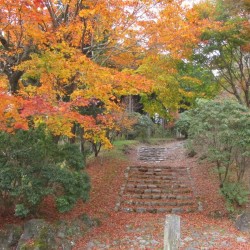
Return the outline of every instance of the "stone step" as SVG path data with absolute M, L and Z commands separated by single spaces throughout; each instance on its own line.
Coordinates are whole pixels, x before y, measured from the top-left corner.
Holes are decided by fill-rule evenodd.
M 121 211 L 143 213 L 141 212 L 160 213 L 162 212 L 167 213 L 171 213 L 192 212 L 197 210 L 197 205 L 191 187 L 191 179 L 186 167 L 156 166 L 150 165 L 152 166 L 134 166 L 128 167 L 125 173 L 126 183 L 121 187 L 120 198 L 116 205 L 116 211 L 121 210 Z
M 143 173 L 135 172 L 130 172 L 130 173 L 126 175 L 132 177 L 134 176 L 139 178 L 143 177 L 150 178 L 157 178 L 159 176 L 165 177 L 165 179 L 169 179 L 184 178 L 186 177 L 187 179 L 188 174 L 187 172 L 179 174 L 173 173 L 175 174 L 171 173 L 157 173 L 147 172 Z
M 138 160 L 141 161 L 148 162 L 163 161 L 167 159 L 166 157 L 162 156 L 156 156 L 154 157 L 139 157 Z
M 180 178 L 185 179 L 185 178 L 188 179 L 188 175 L 187 173 L 182 175 L 175 176 L 163 174 L 153 174 L 149 173 L 143 174 L 136 173 L 132 173 L 127 176 L 130 178 L 144 179 L 148 179 L 165 180 L 175 180 Z
M 185 169 L 180 170 L 168 169 L 148 169 L 150 168 L 144 169 L 145 168 L 141 169 L 131 169 L 130 172 L 133 173 L 137 173 L 144 174 L 148 173 L 153 174 L 158 174 L 162 173 L 167 174 L 178 174 L 187 173 L 187 170 Z
M 152 150 L 152 148 L 146 149 L 143 148 L 138 150 L 139 156 L 142 154 L 147 155 L 162 154 L 166 152 L 166 150 L 164 149 L 153 148 Z
M 151 151 L 141 151 L 137 152 L 139 153 L 139 157 L 138 155 L 139 158 L 142 157 L 148 158 L 153 157 L 160 156 L 164 157 L 165 156 L 166 158 L 166 153 L 165 149 L 164 151 L 152 150 L 154 151 L 149 152 Z
M 131 166 L 127 168 L 130 170 L 139 170 L 143 169 L 154 170 L 160 169 L 161 170 L 165 169 L 166 171 L 166 169 L 175 171 L 178 170 L 185 170 L 188 168 L 186 167 L 180 166 L 176 167 L 168 166 L 148 166 L 144 165 L 146 166 Z
M 143 200 L 144 199 L 161 200 L 194 200 L 194 197 L 190 195 L 177 195 L 171 194 L 167 195 L 149 194 L 124 194 L 123 197 L 124 201 L 126 199 L 139 199 Z
M 176 207 L 189 206 L 193 206 L 195 203 L 192 201 L 186 201 L 162 200 L 123 200 L 122 199 L 121 204 L 127 205 L 142 206 L 160 207 Z
M 151 171 L 152 172 L 160 172 L 164 171 L 169 172 L 180 172 L 188 170 L 185 168 L 179 168 L 169 167 L 171 168 L 158 166 L 157 167 L 153 167 L 147 166 L 149 167 L 138 167 L 140 168 L 131 167 L 129 168 L 131 172 L 132 171 L 147 172 Z
M 128 212 L 145 213 L 176 213 L 186 213 L 195 212 L 196 208 L 194 207 L 160 207 L 156 208 L 144 207 L 126 206 L 121 206 L 119 210 L 119 211 Z
M 183 181 L 177 180 L 155 180 L 149 179 L 151 180 L 139 179 L 129 179 L 126 185 L 130 186 L 131 185 L 145 185 L 150 187 L 161 186 L 168 186 L 179 185 L 183 185 L 190 186 L 190 181 L 188 180 Z
M 143 177 L 145 176 L 129 176 L 128 182 L 129 181 L 136 181 L 153 182 L 157 182 L 155 183 L 164 182 L 172 182 L 170 181 L 177 182 L 190 181 L 190 178 L 187 176 L 177 177 L 179 176 L 161 176 L 165 178 L 155 178 L 155 176 L 146 176 L 146 178 Z
M 128 193 L 143 194 L 166 194 L 164 193 L 171 194 L 169 193 L 177 194 L 177 193 L 181 194 L 188 193 L 192 193 L 192 191 L 190 189 L 186 188 L 170 189 L 146 189 L 130 188 L 125 188 L 124 193 Z
M 158 180 L 175 180 L 178 178 L 173 178 L 172 176 L 158 175 L 142 175 L 132 174 L 127 176 L 129 177 L 127 178 L 134 179 L 140 179 L 145 180 L 143 179 Z M 185 178 L 188 179 L 188 175 L 183 175 L 182 178 L 185 179 Z
M 163 190 L 168 189 L 181 189 L 188 188 L 188 186 L 184 184 L 153 184 L 138 184 L 128 183 L 126 186 L 127 189 L 146 189 L 144 190 L 151 189 L 153 192 L 154 188 L 155 190 L 158 189 Z M 154 191 L 157 192 L 159 191 Z
M 186 171 L 172 171 L 168 170 L 160 171 L 141 171 L 131 170 L 133 171 L 129 171 L 130 176 L 131 175 L 134 174 L 141 175 L 139 176 L 144 175 L 157 175 L 155 176 L 160 175 L 177 177 L 181 176 L 186 175 L 189 173 Z
M 166 148 L 167 147 L 153 147 L 155 146 L 151 147 L 153 146 L 149 147 L 147 146 L 143 146 L 139 148 L 138 151 L 144 150 L 145 151 L 160 150 L 164 150 L 165 152 Z
M 132 181 L 139 182 L 137 181 L 144 182 L 153 184 L 156 183 L 166 183 L 177 182 L 182 183 L 186 181 L 186 182 L 190 182 L 190 179 L 187 177 L 181 179 L 175 178 L 165 177 L 161 176 L 163 177 L 146 177 L 130 176 L 132 177 L 128 178 L 129 182 L 130 180 Z

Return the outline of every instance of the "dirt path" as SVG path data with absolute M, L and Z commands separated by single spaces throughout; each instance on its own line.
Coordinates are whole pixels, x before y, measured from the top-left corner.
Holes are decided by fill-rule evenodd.
M 216 177 L 208 164 L 200 163 L 197 158 L 189 158 L 185 155 L 185 151 L 183 145 L 183 141 L 174 141 L 162 145 L 150 146 L 150 151 L 147 145 L 142 145 L 132 151 L 129 156 L 129 160 L 125 162 L 118 159 L 110 161 L 105 158 L 102 163 L 95 162 L 89 166 L 88 171 L 92 178 L 92 182 L 93 188 L 90 203 L 84 206 L 84 210 L 79 208 L 79 212 L 85 212 L 96 217 L 101 221 L 101 225 L 90 232 L 76 243 L 74 250 L 111 249 L 124 249 L 128 250 L 151 249 L 163 249 L 163 229 L 166 212 L 156 214 L 145 211 L 128 213 L 123 211 L 115 211 L 115 206 L 118 200 L 122 185 L 126 183 L 127 180 L 124 174 L 128 166 L 138 166 L 149 167 L 153 165 L 157 170 L 163 167 L 178 168 L 182 167 L 188 169 L 190 177 L 192 181 L 192 189 L 194 196 L 199 208 L 195 213 L 181 213 L 181 228 L 182 234 L 181 249 L 185 250 L 212 249 L 250 249 L 249 235 L 240 233 L 234 229 L 233 222 L 227 219 L 223 200 L 218 193 L 218 185 Z

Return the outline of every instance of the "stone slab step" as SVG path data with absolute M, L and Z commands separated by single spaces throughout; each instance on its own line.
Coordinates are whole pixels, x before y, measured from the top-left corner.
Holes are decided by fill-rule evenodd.
M 180 201 L 158 200 L 159 201 L 151 200 L 144 200 L 140 201 L 136 200 L 124 200 L 120 202 L 122 203 L 121 204 L 138 206 L 143 206 L 160 207 L 177 207 L 188 206 L 192 206 L 196 204 L 192 201 Z
M 127 178 L 136 179 L 142 179 L 146 180 L 144 179 L 157 180 L 172 180 L 175 179 L 171 176 L 165 175 L 167 176 L 163 175 L 158 175 L 160 176 L 152 175 L 142 175 L 132 174 L 127 176 L 129 177 Z M 184 178 L 188 178 L 188 176 L 186 175 L 181 176 Z
M 174 189 L 187 188 L 189 187 L 185 184 L 176 184 L 172 183 L 171 185 L 171 183 L 167 184 L 166 183 L 160 184 L 143 184 L 135 183 L 137 184 L 132 183 L 128 183 L 126 186 L 127 189 L 135 188 L 138 189 L 152 189 L 150 190 L 159 189 Z
M 193 192 L 189 189 L 167 189 L 163 190 L 157 189 L 152 189 L 154 190 L 149 189 L 143 190 L 145 189 L 126 189 L 125 187 L 124 194 L 127 193 L 144 194 L 186 194 L 191 193 Z
M 178 174 L 187 173 L 187 170 L 182 169 L 184 170 L 167 169 L 133 169 L 129 171 L 131 172 L 129 173 L 135 173 L 144 174 L 148 173 L 146 174 Z
M 144 165 L 146 166 L 130 166 L 126 169 L 129 170 L 133 170 L 146 169 L 151 170 L 149 169 L 153 170 L 152 169 L 154 170 L 159 169 L 163 170 L 162 169 L 174 170 L 172 171 L 181 170 L 186 170 L 187 168 L 188 167 L 180 166 L 175 167 L 169 166 L 156 166 L 152 165 L 148 166 Z
M 141 173 L 146 172 L 167 172 L 169 173 L 174 172 L 172 173 L 179 172 L 184 172 L 188 169 L 184 168 L 171 168 L 158 166 L 156 167 L 147 166 L 149 167 L 138 167 L 140 168 L 131 167 L 133 168 L 129 167 L 128 170 L 130 171 L 134 171 L 143 172 Z
M 176 208 L 171 207 L 157 208 L 139 207 L 120 207 L 119 211 L 128 212 L 145 213 L 180 213 L 186 213 L 195 212 L 196 208 L 188 207 L 180 207 L 182 208 L 174 207 Z
M 161 200 L 194 200 L 194 197 L 190 195 L 172 195 L 174 194 L 167 195 L 149 194 L 124 194 L 123 197 L 123 199 L 144 199 Z
M 152 173 L 148 172 L 144 173 L 132 172 L 133 173 L 129 173 L 127 176 L 131 178 L 145 178 L 160 179 L 164 179 L 169 180 L 183 178 L 181 179 L 189 178 L 188 175 L 188 173 L 178 174 L 172 175 L 174 174 L 157 173 Z M 163 177 L 164 178 L 159 178 L 159 177 Z
M 139 213 L 143 212 L 158 213 L 164 212 L 165 213 L 172 213 L 193 212 L 197 210 L 197 204 L 193 195 L 191 179 L 187 167 L 182 167 L 159 166 L 150 165 L 148 166 L 129 166 L 125 172 L 126 183 L 121 187 L 120 197 L 116 205 L 116 211 L 135 212 Z
M 165 180 L 147 179 L 143 179 L 131 178 L 129 180 L 128 178 L 127 184 L 137 184 L 154 185 L 162 185 L 166 184 L 173 185 L 173 184 L 178 185 L 184 184 L 186 185 L 190 185 L 190 180 L 181 180 L 177 179 Z

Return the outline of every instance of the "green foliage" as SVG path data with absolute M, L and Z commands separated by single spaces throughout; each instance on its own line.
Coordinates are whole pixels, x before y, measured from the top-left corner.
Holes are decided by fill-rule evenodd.
M 248 197 L 250 193 L 248 189 L 239 183 L 235 183 L 225 182 L 223 186 L 220 191 L 226 199 L 226 202 L 227 208 L 229 211 L 230 212 L 234 212 L 236 207 L 244 205 L 248 202 Z
M 248 109 L 236 102 L 230 101 L 220 102 L 200 100 L 198 107 L 190 113 L 189 117 L 191 122 L 189 132 L 189 136 L 190 136 L 194 146 L 199 147 L 206 153 L 210 161 L 217 162 L 218 167 L 228 169 L 234 162 L 240 170 L 246 167 L 246 163 L 249 158 L 250 146 L 250 114 Z
M 223 191 L 222 193 L 231 198 L 226 198 L 232 200 L 231 196 L 236 193 L 240 197 L 234 198 L 234 202 L 241 204 L 240 196 L 237 192 L 239 191 L 238 185 L 242 180 L 246 169 L 249 165 L 250 159 L 250 113 L 248 109 L 236 102 L 228 100 L 223 102 L 210 101 L 204 100 L 199 100 L 197 108 L 187 112 L 181 118 L 185 124 L 186 116 L 188 116 L 190 126 L 188 131 L 189 139 L 189 145 L 193 151 L 198 152 L 208 160 L 216 164 L 218 177 L 220 182 L 220 187 Z M 232 188 L 227 184 L 230 180 L 236 186 Z
M 90 187 L 90 183 L 87 174 L 83 171 L 84 167 L 83 157 L 76 145 L 70 145 L 66 143 L 61 145 L 55 144 L 52 137 L 41 127 L 27 131 L 19 131 L 15 134 L 0 133 L 0 203 L 6 206 L 11 205 L 15 207 L 15 212 L 16 216 L 26 217 L 29 213 L 35 214 L 44 197 L 48 195 L 54 196 L 56 200 L 58 211 L 65 212 L 71 209 L 78 199 L 87 200 Z
M 219 89 L 218 84 L 216 84 L 214 74 L 200 63 L 198 61 L 178 60 L 165 55 L 160 55 L 162 56 L 145 58 L 142 64 L 137 71 L 154 81 L 153 91 L 149 94 L 145 94 L 141 96 L 141 101 L 143 104 L 144 110 L 152 116 L 156 113 L 161 117 L 167 119 L 171 118 L 173 112 L 175 112 L 179 109 L 185 109 L 194 106 L 196 98 L 212 98 L 217 94 Z
M 24 206 L 24 204 L 17 204 L 15 208 L 15 215 L 19 217 L 26 217 L 29 213 L 30 212 L 29 209 Z
M 215 76 L 217 84 L 221 86 L 228 94 L 234 95 L 238 102 L 243 105 L 249 107 L 250 99 L 248 83 L 250 74 L 249 67 L 249 43 L 250 39 L 249 32 L 249 14 L 242 1 L 222 0 L 217 0 L 209 7 L 215 10 L 208 13 L 209 19 L 215 22 L 219 22 L 219 26 L 205 30 L 201 36 L 202 42 L 200 43 L 193 56 L 194 64 L 202 65 L 203 68 L 207 68 L 211 72 L 216 72 Z
M 186 95 L 182 97 L 181 106 L 193 107 L 196 103 L 196 99 L 199 98 L 210 99 L 215 97 L 218 93 L 220 88 L 216 82 L 215 76 L 212 72 L 197 61 L 193 62 L 191 57 L 191 61 L 186 61 L 180 60 L 177 65 L 178 73 L 178 80 L 181 88 L 188 93 L 193 93 L 190 95 Z
M 153 87 L 153 92 L 148 95 L 141 95 L 141 101 L 143 104 L 144 110 L 152 116 L 157 113 L 164 118 L 169 118 L 169 110 L 177 110 L 182 97 L 179 91 L 179 85 L 176 77 L 174 72 L 176 68 L 176 60 L 168 56 L 161 56 L 145 58 L 142 64 L 138 69 L 137 72 L 145 76 L 150 79 L 152 79 L 155 83 Z
M 188 136 L 188 131 L 190 127 L 191 119 L 191 117 L 189 113 L 191 112 L 187 111 L 185 112 L 180 114 L 180 119 L 176 121 L 175 126 L 175 130 L 179 132 L 187 138 Z
M 193 146 L 192 140 L 188 139 L 190 140 L 186 141 L 185 146 L 186 152 L 187 150 L 187 154 L 189 157 L 193 157 L 198 153 L 195 151 L 194 144 Z
M 153 127 L 151 139 L 153 138 L 160 139 L 173 138 L 174 134 L 173 136 L 173 131 L 169 130 L 171 129 L 167 129 L 161 124 L 154 124 Z
M 133 139 L 138 138 L 144 142 L 149 138 L 151 130 L 153 129 L 154 125 L 154 124 L 150 117 L 146 115 L 142 115 L 138 113 L 133 113 L 133 115 L 136 119 L 137 121 L 133 126 L 133 127 L 132 131 L 128 133 L 128 139 Z

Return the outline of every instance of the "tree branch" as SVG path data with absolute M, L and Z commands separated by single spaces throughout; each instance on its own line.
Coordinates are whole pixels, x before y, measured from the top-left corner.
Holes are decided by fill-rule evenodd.
M 6 38 L 0 33 L 0 41 L 3 46 L 6 50 L 9 50 L 9 44 L 7 40 L 8 39 L 4 39 Z

